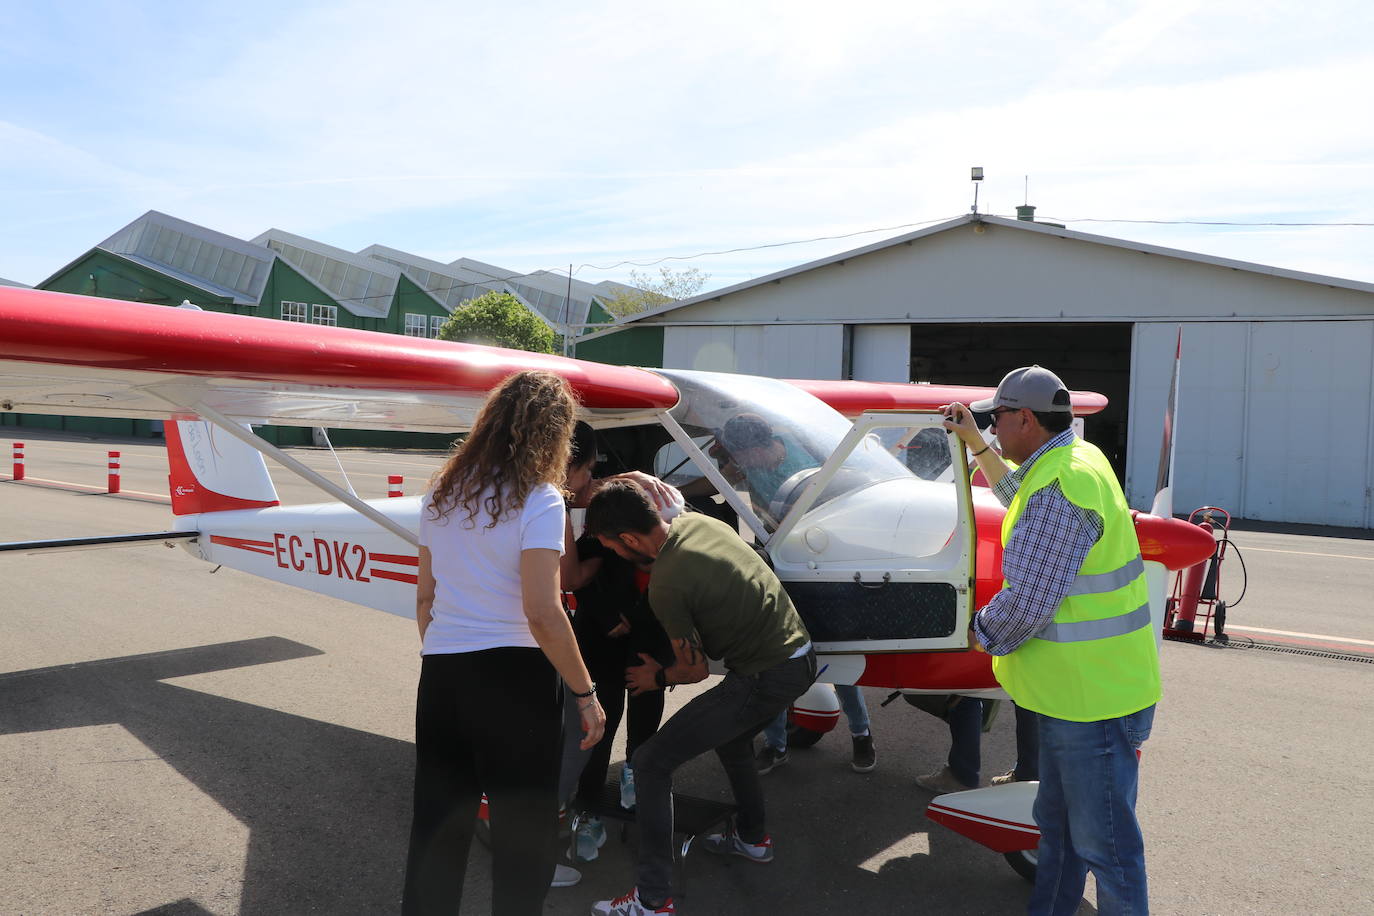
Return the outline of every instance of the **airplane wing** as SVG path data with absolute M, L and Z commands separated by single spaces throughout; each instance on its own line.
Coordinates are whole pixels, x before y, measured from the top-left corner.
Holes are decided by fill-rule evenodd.
M 791 384 L 822 400 L 842 414 L 851 418 L 870 410 L 935 410 L 954 402 L 968 403 L 993 396 L 997 388 L 990 387 L 852 381 L 786 380 Z M 1075 416 L 1087 416 L 1101 411 L 1108 403 L 1106 396 L 1094 392 L 1070 391 Z
M 526 369 L 548 369 L 566 378 L 591 419 L 601 425 L 646 418 L 677 403 L 678 393 L 668 381 L 649 371 L 513 350 L 318 325 L 296 326 L 277 320 L 17 288 L 0 288 L 0 411 L 40 414 L 108 416 L 166 420 L 199 403 L 243 423 L 449 432 L 469 427 L 490 390 L 509 374 Z

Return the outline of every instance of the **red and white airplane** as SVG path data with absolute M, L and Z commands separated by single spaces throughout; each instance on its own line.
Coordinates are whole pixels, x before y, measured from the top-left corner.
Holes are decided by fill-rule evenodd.
M 941 406 L 991 396 L 992 388 L 836 381 L 791 381 L 694 371 L 627 368 L 512 350 L 31 290 L 0 288 L 0 412 L 165 419 L 174 530 L 135 538 L 177 540 L 200 559 L 406 617 L 414 616 L 419 498 L 361 500 L 253 434 L 251 425 L 269 424 L 458 433 L 468 428 L 490 389 L 515 370 L 546 369 L 567 378 L 620 469 L 644 469 L 682 486 L 704 478 L 717 493 L 706 509 L 732 515 L 767 552 L 814 637 L 825 681 L 924 693 L 1002 696 L 986 656 L 967 645 L 968 617 L 1001 587 L 1000 504 L 983 488 L 971 486 L 964 450 L 941 426 Z M 1024 783 L 941 796 L 929 808 L 930 817 L 1006 855 L 1023 874 L 1031 867 L 1038 836 L 1031 813 L 1036 784 Z M 787 445 L 789 474 L 760 492 L 738 491 L 720 471 L 720 429 L 739 414 L 754 414 Z M 1210 534 L 1158 510 L 1135 516 L 1158 633 L 1162 628 L 1167 572 L 1198 564 L 1214 550 Z M 334 501 L 304 506 L 280 506 L 263 457 L 271 457 L 327 492 Z M 797 704 L 824 718 L 838 712 L 824 686 Z M 1090 415 L 1106 405 L 1101 394 L 1073 392 L 1075 414 Z

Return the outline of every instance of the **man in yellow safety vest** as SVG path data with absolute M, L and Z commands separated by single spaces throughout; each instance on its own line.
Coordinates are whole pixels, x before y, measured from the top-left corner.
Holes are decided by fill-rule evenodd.
M 1111 466 L 1099 449 L 1073 435 L 1070 394 L 1056 374 L 1037 365 L 1007 373 L 992 399 L 945 407 L 946 424 L 968 447 L 1007 512 L 1002 527 L 1004 588 L 971 619 L 970 642 L 991 654 L 997 679 L 1018 706 L 1039 714 L 1040 783 L 1033 813 L 1041 833 L 1036 880 L 1029 907 L 1031 914 L 1072 914 L 1079 908 L 1088 870 L 1097 878 L 1099 914 L 1144 914 L 1148 907 L 1143 842 L 1135 811 L 1138 782 L 1137 750 L 1148 737 L 1161 690 L 1158 657 L 1142 560 L 1129 509 Z M 1002 456 L 983 441 L 970 412 L 990 413 Z

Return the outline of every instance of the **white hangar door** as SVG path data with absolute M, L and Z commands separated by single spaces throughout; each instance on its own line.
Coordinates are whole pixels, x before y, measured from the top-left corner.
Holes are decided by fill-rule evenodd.
M 843 325 L 806 325 L 670 326 L 665 329 L 663 367 L 747 374 L 775 378 L 820 379 L 840 379 L 843 366 Z
M 1244 502 L 1246 518 L 1357 527 L 1370 526 L 1370 482 L 1371 367 L 1374 363 L 1374 321 L 1253 322 L 1249 352 L 1249 391 Z
M 1355 527 L 1374 527 L 1374 446 L 1370 404 L 1374 393 L 1374 321 L 1191 322 L 1183 325 L 1183 352 L 1178 415 L 1174 509 L 1183 515 L 1202 505 L 1216 505 L 1241 518 Z M 1126 492 L 1133 507 L 1148 508 L 1154 493 L 1163 418 L 1178 324 L 1141 324 L 1136 327 L 1130 418 L 1132 442 Z

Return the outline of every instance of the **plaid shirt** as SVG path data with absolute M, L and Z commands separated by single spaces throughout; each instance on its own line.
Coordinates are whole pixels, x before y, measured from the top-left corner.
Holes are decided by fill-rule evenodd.
M 1088 552 L 1104 533 L 1103 521 L 1099 513 L 1076 506 L 1064 496 L 1057 481 L 1030 495 L 1003 551 L 1002 566 L 1007 585 L 973 618 L 974 635 L 991 655 L 1008 655 L 1047 626 L 1072 586 Z M 1005 507 L 1010 505 L 1027 473 L 1039 457 L 1052 448 L 1073 444 L 1073 430 L 1066 430 L 1050 439 L 1022 464 L 999 481 L 992 490 Z

